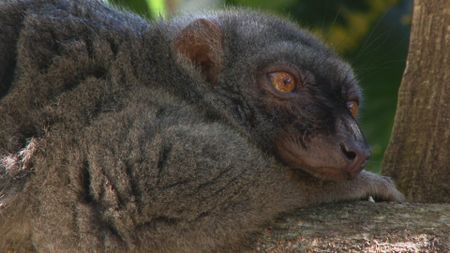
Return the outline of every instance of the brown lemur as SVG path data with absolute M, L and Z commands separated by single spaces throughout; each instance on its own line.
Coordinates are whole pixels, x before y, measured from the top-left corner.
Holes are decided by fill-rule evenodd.
M 326 202 L 361 199 L 371 196 L 390 201 L 402 201 L 403 197 L 388 178 L 361 170 L 369 155 L 369 148 L 356 122 L 361 93 L 351 68 L 318 40 L 292 23 L 276 17 L 247 10 L 229 10 L 179 18 L 168 21 L 149 22 L 124 11 L 119 11 L 99 1 L 41 0 L 6 1 L 0 4 L 0 252 L 237 252 L 247 247 L 248 239 L 264 225 L 282 212 Z

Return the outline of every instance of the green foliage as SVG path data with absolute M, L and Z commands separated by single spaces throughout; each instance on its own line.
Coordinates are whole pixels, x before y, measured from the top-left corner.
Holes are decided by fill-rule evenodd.
M 363 129 L 372 147 L 373 154 L 368 168 L 374 171 L 379 171 L 381 161 L 389 140 L 393 123 L 397 100 L 397 91 L 400 84 L 405 65 L 408 46 L 409 32 L 409 26 L 405 19 L 410 16 L 411 1 L 402 1 L 387 12 L 374 24 L 357 47 L 348 54 L 347 57 L 356 71 L 364 91 L 365 99 L 364 109 L 361 120 Z
M 144 0 L 109 0 L 108 2 L 114 5 L 121 6 L 142 16 L 151 17 L 151 13 L 150 12 L 146 1 Z
M 151 11 L 153 17 L 159 17 L 163 18 L 166 17 L 167 12 L 166 9 L 166 5 L 164 0 L 146 0 L 148 6 L 150 11 Z
M 166 17 L 166 4 L 164 0 L 109 0 L 110 3 L 119 6 L 123 7 L 140 15 L 148 18 L 161 17 Z
M 302 26 L 307 27 L 334 47 L 339 53 L 347 53 L 356 48 L 361 40 L 368 31 L 375 20 L 384 12 L 395 4 L 399 0 L 379 0 L 375 1 L 371 0 L 360 1 L 348 0 L 337 0 L 333 1 L 325 0 L 291 0 L 273 1 L 239 0 L 227 0 L 228 5 L 244 6 L 271 11 L 287 16 L 301 24 Z

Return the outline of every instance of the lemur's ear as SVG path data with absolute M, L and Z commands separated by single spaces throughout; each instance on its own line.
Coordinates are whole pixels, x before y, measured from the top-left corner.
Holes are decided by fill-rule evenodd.
M 175 39 L 174 46 L 178 54 L 186 58 L 199 69 L 206 80 L 214 84 L 218 82 L 218 77 L 223 67 L 223 34 L 219 25 L 213 21 L 205 19 L 197 19 L 184 28 Z

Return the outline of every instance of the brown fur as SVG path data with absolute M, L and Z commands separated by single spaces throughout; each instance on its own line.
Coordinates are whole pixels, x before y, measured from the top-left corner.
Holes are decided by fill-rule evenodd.
M 288 166 L 272 152 L 268 141 L 279 134 L 271 124 L 281 124 L 287 119 L 280 115 L 277 122 L 256 114 L 258 99 L 248 97 L 241 99 L 242 94 L 258 94 L 250 75 L 239 75 L 244 66 L 257 66 L 252 61 L 263 61 L 249 54 L 269 41 L 262 39 L 254 41 L 255 45 L 233 39 L 232 34 L 242 26 L 232 25 L 238 21 L 249 25 L 246 35 L 251 35 L 255 30 L 250 24 L 274 23 L 287 30 L 287 34 L 299 33 L 300 40 L 318 55 L 327 55 L 328 68 L 348 69 L 343 63 L 333 65 L 336 60 L 320 43 L 288 23 L 259 14 L 235 11 L 213 14 L 219 27 L 205 23 L 215 32 L 223 32 L 223 41 L 213 40 L 205 59 L 199 60 L 197 53 L 189 54 L 188 49 L 174 46 L 195 18 L 183 18 L 167 23 L 149 23 L 133 15 L 115 10 L 96 1 L 43 0 L 29 1 L 0 2 L 0 191 L 0 252 L 236 252 L 246 247 L 246 239 L 281 212 L 319 203 L 363 198 L 372 195 L 388 200 L 401 200 L 402 196 L 389 179 L 364 171 L 350 181 L 333 182 L 320 180 Z M 318 93 L 325 111 L 311 110 L 314 114 L 303 114 L 305 119 L 337 114 L 328 113 L 327 98 Z M 249 83 L 238 92 L 231 84 Z M 219 48 L 223 58 L 211 53 Z M 334 71 L 316 69 L 326 74 Z

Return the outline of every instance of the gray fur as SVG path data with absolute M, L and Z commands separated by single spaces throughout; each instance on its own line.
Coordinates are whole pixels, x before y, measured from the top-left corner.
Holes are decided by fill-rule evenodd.
M 247 239 L 262 226 L 282 212 L 319 203 L 363 198 L 372 195 L 389 200 L 401 200 L 402 196 L 388 179 L 364 171 L 351 181 L 333 182 L 322 181 L 284 166 L 271 152 L 263 138 L 276 134 L 264 116 L 254 113 L 255 101 L 242 99 L 250 90 L 240 84 L 254 81 L 250 73 L 253 68 L 276 57 L 289 57 L 289 51 L 299 55 L 298 64 L 312 67 L 325 78 L 354 80 L 351 69 L 318 41 L 289 23 L 276 18 L 246 11 L 233 11 L 213 13 L 205 16 L 216 20 L 224 31 L 225 59 L 217 87 L 213 89 L 203 78 L 197 69 L 174 53 L 172 42 L 182 28 L 193 21 L 195 17 L 180 18 L 170 22 L 150 23 L 131 14 L 115 10 L 97 1 L 43 0 L 7 1 L 0 2 L 0 252 L 235 252 L 245 248 Z M 251 119 L 262 124 L 254 125 L 256 134 L 250 131 Z M 357 87 L 352 84 L 348 90 L 359 93 Z

